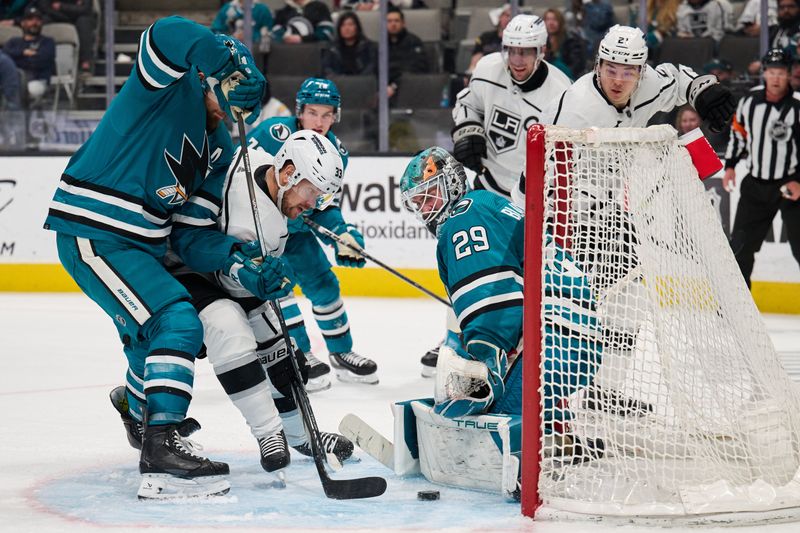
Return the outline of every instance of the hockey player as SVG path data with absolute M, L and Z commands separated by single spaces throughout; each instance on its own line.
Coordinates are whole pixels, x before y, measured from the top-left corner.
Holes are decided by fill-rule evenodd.
M 290 381 L 293 370 L 278 321 L 270 306 L 221 272 L 216 273 L 215 279 L 180 268 L 174 274 L 190 293 L 204 328 L 204 341 L 208 358 L 225 391 L 244 417 L 259 445 L 262 467 L 269 472 L 279 471 L 291 464 L 287 443 L 304 455 L 311 456 L 310 445 L 290 389 Z M 311 131 L 301 131 L 290 136 L 274 158 L 261 149 L 249 150 L 255 184 L 264 248 L 272 259 L 282 256 L 288 235 L 286 218 L 293 219 L 307 209 L 321 205 L 337 191 L 341 181 L 342 165 L 337 149 L 325 138 Z M 222 201 L 213 204 L 197 202 L 181 216 L 181 224 L 200 226 L 217 223 L 224 232 L 252 244 L 256 234 L 244 166 L 238 150 L 224 182 Z M 322 432 L 321 437 L 327 452 L 333 453 L 342 461 L 352 454 L 353 444 L 340 435 Z M 135 422 L 121 408 L 121 393 L 115 389 L 112 398 L 128 429 L 128 437 L 132 445 L 137 446 Z M 303 373 L 308 371 L 303 351 L 293 350 Z M 291 291 L 291 283 L 282 287 L 284 297 Z
M 502 52 L 489 54 L 478 62 L 468 87 L 459 93 L 453 112 L 454 126 L 452 136 L 454 144 L 453 156 L 466 167 L 476 172 L 474 189 L 486 189 L 508 198 L 525 164 L 525 140 L 528 127 L 541 121 L 542 112 L 550 102 L 558 98 L 570 85 L 570 79 L 543 59 L 548 35 L 543 21 L 539 16 L 522 14 L 511 19 L 502 36 Z
M 342 246 L 323 235 L 315 234 L 299 217 L 289 223 L 289 236 L 284 255 L 292 271 L 291 278 L 296 281 L 313 304 L 312 311 L 325 341 L 331 362 L 339 379 L 345 381 L 374 384 L 378 383 L 377 366 L 375 362 L 354 352 L 348 317 L 341 297 L 338 280 L 332 270 L 319 241 L 334 248 L 337 265 L 359 269 L 365 265 L 365 258 L 347 247 Z M 330 140 L 338 149 L 346 170 L 349 153 L 330 129 L 341 116 L 341 98 L 336 84 L 326 79 L 308 78 L 301 85 L 296 97 L 296 117 L 277 117 L 264 121 L 248 135 L 250 147 L 262 149 L 271 154 L 276 154 L 288 137 L 298 130 L 312 130 Z M 312 392 L 330 388 L 330 367 L 317 359 L 311 351 L 311 346 L 299 306 L 291 295 L 282 304 L 291 335 L 306 355 L 310 364 L 308 390 Z M 357 247 L 364 247 L 364 238 L 355 226 L 344 221 L 339 204 L 338 190 L 334 202 L 324 210 L 314 209 L 304 214 Z
M 463 166 L 442 148 L 432 147 L 416 155 L 406 168 L 400 184 L 404 206 L 419 218 L 437 238 L 437 260 L 440 277 L 445 286 L 462 331 L 463 346 L 454 350 L 446 345 L 440 349 L 437 372 L 434 413 L 450 418 L 487 413 L 521 415 L 522 389 L 522 354 L 517 353 L 522 334 L 523 307 L 522 276 L 524 253 L 524 213 L 504 197 L 482 190 L 468 190 Z M 567 253 L 557 247 L 556 252 L 545 264 L 545 282 L 552 289 L 544 310 L 544 398 L 562 400 L 545 406 L 545 428 L 548 433 L 564 431 L 561 422 L 570 419 L 565 400 L 576 391 L 591 385 L 592 369 L 601 363 L 596 355 L 602 353 L 598 323 L 591 292 L 582 271 Z M 571 326 L 582 331 L 581 340 L 573 338 L 565 342 L 558 332 Z M 590 394 L 614 401 L 621 399 L 615 392 L 593 389 Z M 579 455 L 591 453 L 576 446 L 572 453 Z M 627 404 L 632 412 L 643 408 L 634 402 Z M 512 442 L 512 452 L 520 452 L 519 440 Z M 590 370 L 577 373 L 578 366 Z
M 177 17 L 161 18 L 143 32 L 134 70 L 88 141 L 70 159 L 51 204 L 44 228 L 57 231 L 56 240 L 60 261 L 82 290 L 114 320 L 128 361 L 127 392 L 131 416 L 145 421 L 139 469 L 143 477 L 138 494 L 142 498 L 220 494 L 229 491 L 228 465 L 198 456 L 183 438 L 200 427 L 195 420 L 185 418 L 192 395 L 194 360 L 202 344 L 203 329 L 186 291 L 162 266 L 168 239 L 187 264 L 199 271 L 240 271 L 239 283 L 265 299 L 276 289 L 272 261 L 257 267 L 235 250 L 241 240 L 212 229 L 176 231 L 171 218 L 200 187 L 219 193 L 227 162 L 218 155 L 230 149 L 230 137 L 219 121 L 227 114 L 244 113 L 248 120 L 257 117 L 265 80 L 255 68 L 249 51 L 234 38 L 214 34 L 199 24 Z
M 513 18 L 506 27 L 502 36 L 502 51 L 484 56 L 477 64 L 468 87 L 459 93 L 453 112 L 454 126 L 452 136 L 454 143 L 453 156 L 466 167 L 476 172 L 473 188 L 489 190 L 508 198 L 525 164 L 526 131 L 529 126 L 540 121 L 542 111 L 549 102 L 557 98 L 570 84 L 569 77 L 543 59 L 548 36 L 544 23 L 539 16 L 521 14 Z M 435 374 L 437 346 L 422 357 L 423 377 Z M 444 343 L 457 344 L 459 335 L 452 316 L 448 313 L 448 331 Z

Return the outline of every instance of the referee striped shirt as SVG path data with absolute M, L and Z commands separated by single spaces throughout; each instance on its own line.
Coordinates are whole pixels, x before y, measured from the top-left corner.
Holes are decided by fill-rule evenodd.
M 798 170 L 798 154 L 800 150 L 800 92 L 791 92 L 778 102 L 767 102 L 765 86 L 761 85 L 753 88 L 740 101 L 733 121 L 726 154 L 726 168 L 733 168 L 746 154 L 747 158 L 748 173 L 755 178 L 765 180 L 779 180 L 795 174 Z

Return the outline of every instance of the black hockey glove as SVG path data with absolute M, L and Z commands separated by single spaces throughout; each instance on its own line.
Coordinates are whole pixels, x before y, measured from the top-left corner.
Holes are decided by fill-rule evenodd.
M 291 391 L 290 384 L 295 375 L 294 369 L 285 349 L 285 343 L 281 342 L 278 348 L 272 348 L 262 349 L 260 345 L 257 354 L 260 361 L 264 367 L 273 386 L 284 396 L 291 397 Z M 294 353 L 300 370 L 303 383 L 307 383 L 308 379 L 308 364 L 304 353 L 299 349 L 295 349 Z
M 484 129 L 480 124 L 474 123 L 465 123 L 458 126 L 453 130 L 452 135 L 454 143 L 453 156 L 466 167 L 478 173 L 482 171 L 483 167 L 482 158 L 487 157 L 487 146 Z
M 730 90 L 726 87 L 718 83 L 709 86 L 697 94 L 694 102 L 694 106 L 700 116 L 712 132 L 719 133 L 726 127 L 736 109 L 736 101 Z

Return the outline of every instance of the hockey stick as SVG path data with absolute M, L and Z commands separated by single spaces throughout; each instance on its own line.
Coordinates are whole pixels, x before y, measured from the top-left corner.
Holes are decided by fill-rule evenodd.
M 381 463 L 388 468 L 394 470 L 394 444 L 376 430 L 355 414 L 348 414 L 340 421 L 338 429 L 343 435 L 351 440 L 369 455 Z
M 325 493 L 327 497 L 340 500 L 368 498 L 379 496 L 383 494 L 387 487 L 386 479 L 379 477 L 370 477 L 342 480 L 331 479 L 325 469 L 323 461 L 323 448 L 315 418 L 306 392 L 303 384 L 300 369 L 296 358 L 291 353 L 289 357 L 292 362 L 294 373 L 291 383 L 293 394 L 300 411 L 309 436 L 313 458 Z M 270 305 L 278 318 L 286 346 L 292 346 L 280 305 L 278 301 L 271 301 Z
M 303 220 L 306 224 L 316 231 L 329 238 L 335 241 L 339 244 L 345 246 L 373 262 L 414 287 L 445 305 L 450 307 L 450 303 L 438 295 L 427 289 L 381 261 L 370 255 L 360 248 L 356 248 L 342 239 L 336 234 L 312 220 L 308 217 L 304 215 Z
M 287 351 L 287 355 L 292 363 L 293 375 L 290 381 L 294 397 L 299 408 L 308 434 L 314 460 L 324 491 L 327 497 L 335 499 L 353 499 L 375 497 L 384 493 L 387 486 L 385 479 L 378 477 L 372 477 L 344 480 L 334 480 L 329 477 L 324 465 L 324 449 L 322 445 L 319 432 L 302 379 L 302 375 L 296 358 L 291 351 L 293 347 L 279 302 L 272 300 L 269 304 L 278 318 Z M 243 116 L 239 113 L 237 119 L 241 150 L 241 155 L 244 161 L 245 172 L 256 234 L 261 246 L 262 256 L 265 252 L 263 246 L 262 231 L 247 147 Z

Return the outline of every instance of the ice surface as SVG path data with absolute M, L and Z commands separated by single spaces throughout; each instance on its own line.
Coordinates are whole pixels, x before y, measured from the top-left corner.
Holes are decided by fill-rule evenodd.
M 421 477 L 401 479 L 358 450 L 359 462 L 348 462 L 336 478 L 383 475 L 390 485 L 385 495 L 371 500 L 339 501 L 325 499 L 311 460 L 294 453 L 286 490 L 271 487 L 272 478 L 260 469 L 257 445 L 240 415 L 225 396 L 207 361 L 197 363 L 194 399 L 189 413 L 204 426 L 193 438 L 205 446 L 204 455 L 231 463 L 231 494 L 211 500 L 158 503 L 137 501 L 137 453 L 128 446 L 120 420 L 108 401 L 108 392 L 124 380 L 125 362 L 112 322 L 90 301 L 80 294 L 0 294 L 0 531 L 138 531 L 269 530 L 278 531 L 337 530 L 467 531 L 606 532 L 620 528 L 602 524 L 531 522 L 519 515 L 519 507 L 497 495 L 440 487 L 440 501 L 417 502 L 415 492 L 434 487 Z M 391 402 L 432 395 L 433 380 L 421 378 L 419 358 L 441 338 L 445 321 L 442 305 L 428 299 L 346 299 L 357 351 L 379 363 L 380 384 L 372 386 L 334 382 L 331 389 L 311 396 L 320 427 L 334 431 L 344 414 L 354 412 L 392 439 Z M 800 379 L 800 317 L 770 316 L 765 319 L 787 369 Z M 736 528 L 735 532 L 794 532 L 800 530 L 798 523 L 754 528 Z M 324 355 L 322 340 L 314 326 L 310 327 L 313 345 L 318 355 Z M 638 526 L 625 526 L 624 532 L 657 531 Z M 309 311 L 308 301 L 300 301 L 304 311 Z

